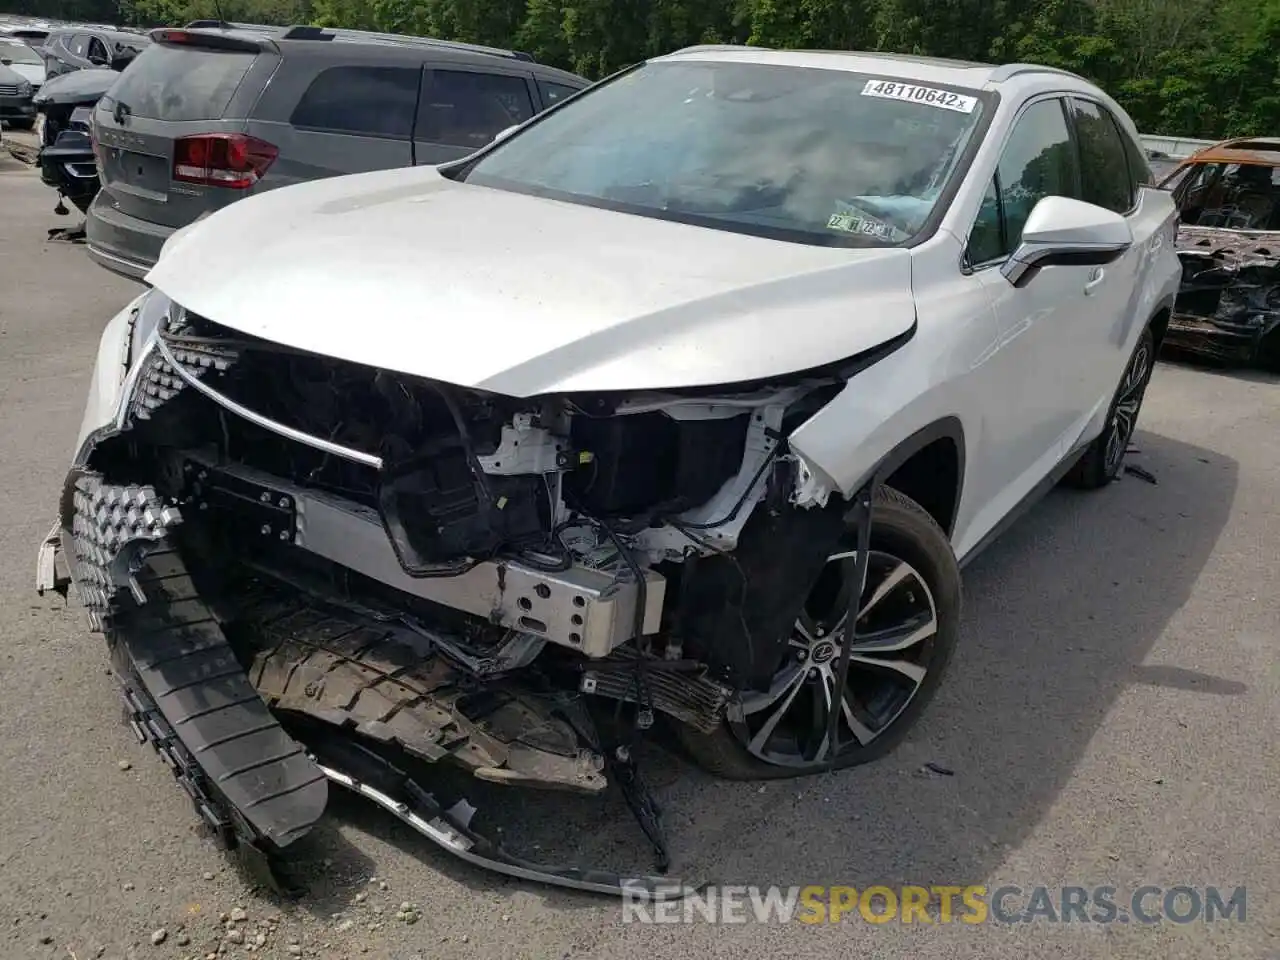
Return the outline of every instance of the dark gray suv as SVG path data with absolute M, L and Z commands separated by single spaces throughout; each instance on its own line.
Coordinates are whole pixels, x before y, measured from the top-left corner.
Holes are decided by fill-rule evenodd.
M 83 26 L 58 29 L 50 32 L 39 49 L 45 63 L 46 79 L 83 69 L 108 68 L 121 72 L 151 43 L 145 34 L 102 27 Z
M 146 274 L 169 235 L 204 215 L 252 193 L 322 177 L 453 160 L 477 150 L 502 132 L 589 85 L 585 78 L 536 63 L 523 53 L 421 38 L 308 27 L 265 27 L 200 21 L 185 28 L 152 31 L 153 42 L 98 103 L 93 116 L 93 135 L 102 186 L 86 217 L 87 248 L 92 258 L 107 269 L 139 280 Z

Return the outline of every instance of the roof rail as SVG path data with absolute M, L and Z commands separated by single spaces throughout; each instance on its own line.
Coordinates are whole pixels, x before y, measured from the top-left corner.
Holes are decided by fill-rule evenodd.
M 1047 73 L 1071 77 L 1078 80 L 1086 80 L 1082 76 L 1064 69 L 1043 65 L 1024 63 L 1011 63 L 998 66 L 988 78 L 988 82 L 998 83 L 1006 81 L 1017 75 L 1036 73 Z
M 423 46 L 464 51 L 530 62 L 537 62 L 529 53 L 430 37 L 339 28 L 320 27 L 302 24 L 286 26 L 232 22 L 210 19 L 200 19 L 187 24 L 186 29 L 240 30 L 265 33 L 273 39 L 288 40 L 365 42 L 404 46 Z
M 775 48 L 746 44 L 698 44 L 675 50 L 672 55 L 678 54 L 700 52 L 730 52 L 744 50 L 771 50 Z
M 247 30 L 245 31 L 274 32 L 279 31 L 284 28 L 271 25 L 224 21 L 213 19 L 199 19 L 186 24 L 185 29 Z

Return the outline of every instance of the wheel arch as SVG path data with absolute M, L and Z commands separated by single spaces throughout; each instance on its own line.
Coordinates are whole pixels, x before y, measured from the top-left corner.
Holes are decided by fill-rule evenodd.
M 898 444 L 866 473 L 855 489 L 860 488 L 869 482 L 890 486 L 912 499 L 928 512 L 948 536 L 952 535 L 962 496 L 965 471 L 965 433 L 961 420 L 955 416 L 946 416 L 938 419 L 914 432 Z
M 1171 321 L 1175 299 L 1170 298 L 1161 302 L 1153 313 L 1148 323 L 1152 330 L 1155 343 L 1155 350 L 1157 357 Z

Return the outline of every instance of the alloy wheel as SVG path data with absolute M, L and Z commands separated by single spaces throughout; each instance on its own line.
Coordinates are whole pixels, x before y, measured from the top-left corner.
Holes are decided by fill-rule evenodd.
M 850 591 L 856 575 L 856 553 L 850 550 L 830 556 L 789 639 L 786 659 L 766 691 L 745 696 L 730 712 L 730 726 L 751 755 L 767 763 L 795 768 L 820 767 L 864 749 L 886 733 L 910 703 L 926 677 L 939 624 L 933 594 L 919 571 L 902 559 L 877 550 L 869 553 L 866 583 L 859 600 L 845 692 L 839 705 L 834 703 L 838 664 L 847 642 Z M 831 711 L 838 710 L 836 758 L 827 739 Z
M 1108 431 L 1105 459 L 1106 474 L 1110 476 L 1118 471 L 1136 427 L 1136 422 L 1153 360 L 1151 343 L 1144 337 L 1135 351 L 1125 372 L 1114 404 Z

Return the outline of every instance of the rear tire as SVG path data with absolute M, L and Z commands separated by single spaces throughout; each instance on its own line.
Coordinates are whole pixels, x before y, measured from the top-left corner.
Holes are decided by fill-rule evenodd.
M 1156 350 L 1152 329 L 1149 325 L 1142 332 L 1124 372 L 1109 409 L 1103 432 L 1086 448 L 1082 456 L 1063 479 L 1064 484 L 1079 489 L 1092 490 L 1106 486 L 1119 476 L 1124 463 L 1125 453 L 1132 438 L 1148 384 L 1154 369 Z
M 838 769 L 873 761 L 892 750 L 922 714 L 942 678 L 958 638 L 961 606 L 961 579 L 948 536 L 922 507 L 896 490 L 881 486 L 874 497 L 870 538 L 871 556 L 840 723 L 839 749 L 833 766 Z M 842 575 L 852 572 L 857 530 L 850 511 L 839 550 L 813 585 L 784 663 L 775 678 L 771 694 L 748 693 L 730 707 L 730 716 L 711 735 L 683 725 L 677 729 L 682 744 L 698 765 L 715 776 L 735 780 L 782 779 L 824 772 L 830 759 L 824 751 L 827 713 L 820 712 L 829 704 L 844 631 L 839 613 L 848 609 L 848 592 L 841 593 Z M 761 732 L 777 712 L 780 717 L 760 743 Z M 834 621 L 825 621 L 822 606 L 830 607 Z M 879 653 L 868 649 L 878 643 Z

